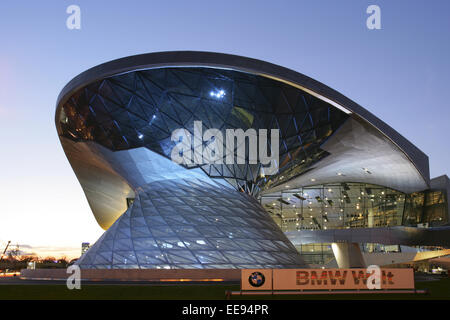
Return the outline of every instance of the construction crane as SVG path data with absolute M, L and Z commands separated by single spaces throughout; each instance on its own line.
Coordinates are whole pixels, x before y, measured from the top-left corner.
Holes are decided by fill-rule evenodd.
M 12 241 L 8 241 L 8 242 L 1 256 L 0 257 L 0 263 L 3 259 L 3 255 L 4 256 L 11 242 Z

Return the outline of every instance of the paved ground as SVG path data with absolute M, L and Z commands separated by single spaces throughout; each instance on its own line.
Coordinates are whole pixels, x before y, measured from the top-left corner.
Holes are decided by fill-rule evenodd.
M 64 284 L 41 284 L 28 285 L 11 283 L 7 285 L 0 285 L 0 300 L 81 300 L 142 300 L 224 300 L 226 291 L 239 291 L 239 285 L 207 284 L 196 285 L 190 284 L 156 285 L 130 285 L 122 284 L 118 285 L 92 284 L 87 285 L 82 283 L 81 290 L 68 290 Z M 232 296 L 230 300 L 362 300 L 430 300 L 436 300 L 441 299 L 450 300 L 450 278 L 438 281 L 420 282 L 416 284 L 417 289 L 429 289 L 427 294 L 404 293 L 400 294 L 372 293 L 338 294 L 328 293 L 320 295 L 263 295 Z
M 437 274 L 419 273 L 417 272 L 414 274 L 415 282 L 437 281 L 450 277 L 446 274 Z

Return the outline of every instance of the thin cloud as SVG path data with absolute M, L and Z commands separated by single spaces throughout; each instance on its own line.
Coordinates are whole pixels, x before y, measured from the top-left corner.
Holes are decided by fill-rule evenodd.
M 33 255 L 41 257 L 46 257 L 51 256 L 57 258 L 65 257 L 70 259 L 77 258 L 81 255 L 81 247 L 59 246 L 35 246 L 27 244 L 18 244 L 11 242 L 7 252 L 14 250 L 19 249 L 19 255 Z M 0 250 L 2 253 L 8 241 L 0 241 Z

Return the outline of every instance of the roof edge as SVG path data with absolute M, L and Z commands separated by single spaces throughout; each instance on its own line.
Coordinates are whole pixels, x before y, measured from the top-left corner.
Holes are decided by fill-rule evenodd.
M 299 86 L 315 93 L 324 99 L 334 102 L 370 124 L 376 128 L 396 145 L 412 162 L 428 186 L 430 185 L 429 163 L 428 156 L 399 133 L 383 121 L 355 102 L 331 88 L 305 75 L 287 68 L 267 62 L 251 58 L 235 55 L 211 52 L 193 51 L 167 51 L 142 54 L 120 58 L 92 67 L 73 78 L 61 91 L 57 99 L 57 105 L 55 120 L 58 130 L 58 119 L 60 107 L 70 96 L 73 92 L 95 81 L 118 74 L 143 69 L 148 69 L 160 67 L 181 66 L 197 66 L 225 68 L 267 76 Z

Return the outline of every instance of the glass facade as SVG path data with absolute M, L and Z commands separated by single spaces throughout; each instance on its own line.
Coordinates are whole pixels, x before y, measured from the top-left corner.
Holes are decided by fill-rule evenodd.
M 334 255 L 331 247 L 331 243 L 312 243 L 310 244 L 305 244 L 296 246 L 296 248 L 306 263 L 310 265 L 322 265 L 322 266 L 326 265 L 334 260 Z
M 129 208 L 76 263 L 83 269 L 145 269 L 149 268 L 158 269 L 243 268 L 295 268 L 304 266 L 304 263 L 291 243 L 255 200 L 245 193 L 211 182 L 193 179 L 172 179 L 154 182 L 138 188 L 136 197 Z
M 293 85 L 264 76 L 226 69 L 197 67 L 165 67 L 127 72 L 94 81 L 72 92 L 70 98 L 58 107 L 57 127 L 62 140 L 74 144 L 70 157 L 79 158 L 79 172 L 88 188 L 96 188 L 89 170 L 103 169 L 100 181 L 110 173 L 123 180 L 134 193 L 125 192 L 126 210 L 117 220 L 112 219 L 106 232 L 77 263 L 84 268 L 292 268 L 310 264 L 326 264 L 334 258 L 330 243 L 305 244 L 294 247 L 283 232 L 293 231 L 408 226 L 440 226 L 448 223 L 447 193 L 440 190 L 430 190 L 408 194 L 382 186 L 359 182 L 342 182 L 309 186 L 272 193 L 288 181 L 295 181 L 295 186 L 302 185 L 300 176 L 328 161 L 331 167 L 341 151 L 344 160 L 359 153 L 359 138 L 367 132 L 366 148 L 384 143 L 384 132 L 381 140 L 357 123 L 357 118 Z M 187 163 L 179 165 L 171 160 L 173 148 L 181 141 L 172 141 L 172 135 L 176 129 L 186 129 L 193 138 L 197 134 L 193 124 L 198 121 L 202 123 L 201 132 L 217 128 L 225 138 L 227 129 L 255 130 L 279 129 L 279 158 L 276 163 L 277 174 L 266 174 L 260 160 L 252 162 L 249 156 L 250 138 L 244 138 L 245 157 L 241 165 L 233 155 L 233 164 L 227 163 L 225 153 L 219 164 Z M 389 173 L 384 172 L 383 179 L 368 180 L 344 176 L 349 180 L 386 184 L 402 190 L 420 190 L 422 184 L 410 183 L 411 179 L 426 184 L 412 165 L 412 176 L 408 170 L 399 180 L 413 186 L 408 189 L 393 184 Z M 382 246 L 378 244 L 362 244 L 362 250 L 370 252 L 395 251 L 398 246 Z M 123 198 L 125 191 L 111 187 L 102 199 Z M 270 137 L 265 145 L 258 144 L 257 150 L 272 150 Z M 98 200 L 101 190 L 94 190 L 90 203 Z M 194 142 L 190 147 L 194 158 L 199 156 Z M 212 139 L 201 143 L 200 151 L 208 146 Z M 78 150 L 88 150 L 86 158 L 77 154 Z M 394 152 L 388 140 L 386 149 L 386 153 Z M 357 136 L 344 143 L 344 135 Z M 403 151 L 394 146 L 402 157 L 394 158 L 403 160 Z M 322 182 L 331 181 L 325 176 L 316 180 Z M 240 146 L 236 143 L 232 151 L 235 155 Z M 110 216 L 109 205 L 105 210 L 104 216 Z M 149 155 L 144 152 L 155 154 L 161 159 Z M 99 189 L 108 187 L 106 181 Z M 346 165 L 352 169 L 353 161 Z M 404 172 L 401 168 L 391 172 Z
M 414 226 L 421 225 L 427 227 L 433 227 L 443 225 L 448 223 L 448 202 L 446 190 L 426 190 L 428 191 L 410 194 L 406 199 L 403 225 Z
M 444 191 L 427 191 L 408 195 L 385 187 L 361 183 L 341 183 L 337 184 L 328 184 L 313 186 L 292 190 L 288 190 L 274 194 L 267 194 L 259 198 L 263 206 L 277 223 L 283 231 L 333 229 L 382 227 L 403 225 L 414 226 L 427 223 L 431 226 L 443 225 L 448 222 L 445 195 Z
M 397 226 L 438 226 L 448 223 L 446 192 L 442 190 L 429 190 L 408 195 L 385 187 L 361 183 L 340 183 L 338 184 L 327 184 L 307 187 L 270 194 L 260 197 L 260 202 L 284 232 L 299 230 L 315 230 L 361 228 Z M 334 260 L 334 255 L 330 243 L 311 243 L 295 246 L 306 263 L 313 265 L 325 266 Z M 372 243 L 363 243 L 360 248 L 364 252 L 401 252 L 400 245 L 387 245 Z

